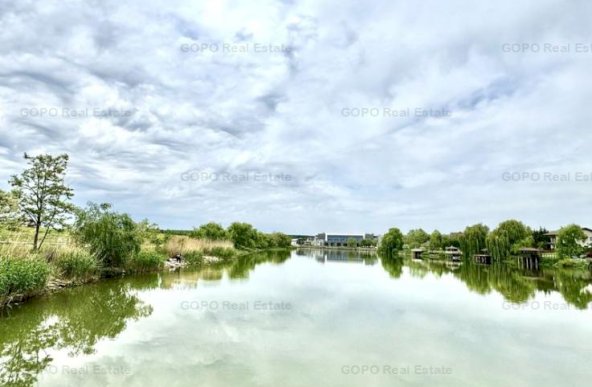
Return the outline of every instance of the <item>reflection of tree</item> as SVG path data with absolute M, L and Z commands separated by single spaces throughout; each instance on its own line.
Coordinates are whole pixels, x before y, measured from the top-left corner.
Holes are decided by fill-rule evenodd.
M 390 256 L 391 257 L 383 256 L 381 260 L 382 265 L 385 270 L 391 277 L 396 279 L 401 277 L 403 270 L 404 263 L 402 258 Z
M 259 264 L 269 262 L 277 264 L 284 263 L 290 256 L 290 251 L 284 250 L 271 250 L 242 256 L 235 260 L 230 262 L 227 267 L 230 278 L 235 279 L 244 279 L 248 278 L 249 272 L 255 268 Z
M 592 295 L 590 292 L 582 290 L 590 283 L 590 274 L 588 271 L 586 274 L 557 270 L 555 277 L 555 283 L 559 291 L 567 302 L 580 309 L 586 309 L 588 305 L 592 302 Z
M 0 337 L 0 384 L 10 386 L 28 386 L 34 384 L 38 376 L 53 360 L 47 351 L 51 350 L 68 349 L 70 356 L 93 353 L 95 344 L 102 338 L 113 338 L 124 330 L 129 319 L 135 320 L 152 314 L 152 307 L 142 303 L 130 290 L 129 286 L 120 280 L 114 282 L 77 288 L 54 296 L 40 302 L 25 305 L 3 320 Z

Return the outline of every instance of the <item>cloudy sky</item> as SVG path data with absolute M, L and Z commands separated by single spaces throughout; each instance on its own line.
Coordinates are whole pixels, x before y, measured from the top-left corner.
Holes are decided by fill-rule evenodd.
M 551 228 L 574 222 L 592 227 L 592 156 L 590 151 L 592 112 L 592 2 L 550 0 L 478 2 L 466 0 L 401 1 L 285 0 L 281 1 L 119 0 L 52 1 L 0 0 L 0 186 L 6 190 L 9 176 L 23 169 L 22 153 L 69 153 L 71 160 L 67 182 L 76 189 L 75 203 L 108 202 L 137 219 L 148 218 L 165 228 L 188 228 L 212 220 L 226 225 L 235 220 L 250 222 L 264 231 L 281 230 L 289 233 L 344 232 L 382 232 L 392 226 L 453 231 L 478 221 L 493 226 L 505 218 L 518 218 L 530 225 Z

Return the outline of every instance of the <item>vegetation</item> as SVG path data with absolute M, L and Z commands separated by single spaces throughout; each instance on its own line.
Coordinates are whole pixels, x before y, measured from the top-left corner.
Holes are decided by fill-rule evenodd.
M 489 231 L 488 227 L 482 224 L 477 224 L 475 225 L 466 227 L 464 232 L 460 240 L 460 249 L 464 252 L 465 256 L 471 256 L 480 253 L 482 249 L 486 249 L 486 242 Z
M 219 224 L 212 222 L 203 225 L 191 232 L 190 236 L 194 238 L 212 240 L 228 240 L 229 236 L 226 230 Z
M 126 265 L 126 269 L 134 273 L 141 273 L 157 271 L 163 268 L 166 256 L 162 254 L 155 251 L 141 251 L 138 253 L 133 255 L 127 260 Z
M 72 249 L 64 253 L 58 255 L 52 262 L 52 263 L 58 271 L 59 276 L 63 278 L 81 280 L 86 281 L 99 275 L 100 267 L 98 260 L 92 255 L 84 249 Z
M 25 153 L 24 157 L 31 166 L 19 176 L 13 175 L 10 182 L 19 201 L 19 209 L 33 225 L 35 229 L 32 249 L 36 250 L 42 246 L 50 230 L 65 227 L 65 222 L 73 207 L 69 202 L 73 195 L 72 189 L 63 184 L 69 156 L 65 154 L 59 156 L 43 155 L 32 157 Z M 40 231 L 42 227 L 46 230 L 40 242 L 39 240 Z
M 557 236 L 557 251 L 560 258 L 568 258 L 579 257 L 584 251 L 584 247 L 580 243 L 586 240 L 586 235 L 579 226 L 573 224 L 561 228 Z
M 426 243 L 430 240 L 430 235 L 421 228 L 417 229 L 410 230 L 404 238 L 404 243 L 410 248 L 416 248 L 420 247 Z
M 430 236 L 430 240 L 429 242 L 431 251 L 432 250 L 441 250 L 445 247 L 444 244 L 444 239 L 442 235 L 438 230 L 434 230 Z
M 379 254 L 388 257 L 395 255 L 398 251 L 402 250 L 404 243 L 404 238 L 402 232 L 397 228 L 392 228 L 385 234 L 384 234 L 378 249 Z
M 13 297 L 27 294 L 42 290 L 45 286 L 49 277 L 50 269 L 49 265 L 43 260 L 36 257 L 26 259 L 12 258 L 0 258 L 0 305 L 10 302 Z
M 136 225 L 130 217 L 126 214 L 121 214 L 110 211 L 111 205 L 107 204 L 103 204 L 99 205 L 90 203 L 86 210 L 79 210 L 74 227 L 74 234 L 80 244 L 88 246 L 92 254 L 96 256 L 104 267 L 117 268 L 123 268 L 128 258 L 139 253 L 140 249 L 141 241 Z

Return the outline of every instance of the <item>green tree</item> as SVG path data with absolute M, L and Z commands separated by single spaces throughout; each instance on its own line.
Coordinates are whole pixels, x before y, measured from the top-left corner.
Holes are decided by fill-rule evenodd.
M 270 237 L 272 247 L 277 248 L 288 248 L 291 246 L 292 240 L 289 236 L 283 233 L 279 232 L 276 232 L 269 234 L 269 239 Z
M 140 250 L 142 239 L 137 227 L 129 215 L 111 211 L 111 205 L 106 203 L 99 205 L 90 202 L 86 210 L 77 210 L 77 217 L 74 227 L 74 235 L 81 244 L 88 245 L 92 254 L 98 258 L 104 267 L 123 267 L 126 262 L 132 255 L 137 254 Z
M 532 236 L 534 244 L 535 247 L 543 249 L 544 248 L 548 248 L 548 247 L 550 243 L 550 238 L 547 234 L 548 230 L 540 226 L 539 230 L 533 230 L 532 232 Z
M 190 236 L 195 238 L 213 240 L 225 240 L 229 238 L 227 231 L 219 224 L 213 222 L 209 222 L 209 223 L 202 225 L 198 228 L 193 230 Z
M 466 227 L 460 240 L 461 244 L 460 248 L 466 256 L 471 256 L 478 253 L 483 249 L 486 248 L 486 239 L 490 230 L 487 226 L 480 223 L 475 225 Z
M 259 237 L 258 232 L 253 226 L 247 223 L 235 222 L 228 227 L 228 232 L 230 239 L 233 243 L 236 248 L 253 248 L 257 246 Z
M 560 229 L 557 236 L 557 247 L 556 247 L 558 254 L 561 258 L 565 258 L 578 257 L 584 251 L 584 247 L 580 243 L 584 242 L 587 237 L 579 225 L 571 224 Z
M 383 256 L 390 257 L 396 252 L 402 249 L 404 242 L 404 238 L 402 232 L 397 228 L 391 228 L 387 233 L 383 235 L 380 244 L 378 248 L 378 252 Z
M 361 246 L 364 247 L 375 247 L 377 244 L 377 240 L 375 239 L 366 238 L 361 241 Z
M 444 240 L 442 235 L 438 230 L 434 230 L 430 236 L 430 249 L 433 250 L 442 250 L 444 246 L 443 244 Z
M 356 239 L 352 238 L 348 238 L 347 243 L 347 247 L 353 248 L 357 247 L 357 243 Z
M 531 237 L 532 233 L 530 229 L 520 221 L 515 220 L 507 220 L 499 224 L 495 231 L 499 234 L 505 233 L 507 236 L 509 244 L 512 246 L 519 244 L 530 237 Z M 528 247 L 526 246 L 520 246 L 523 247 Z
M 407 244 L 411 248 L 417 248 L 430 240 L 430 235 L 422 229 L 413 229 L 408 232 L 404 239 L 405 244 Z
M 67 154 L 55 156 L 49 155 L 29 156 L 25 153 L 24 157 L 30 167 L 24 170 L 20 176 L 12 175 L 10 182 L 19 198 L 20 211 L 31 221 L 35 228 L 33 244 L 33 250 L 40 249 L 50 230 L 63 227 L 68 216 L 73 210 L 73 206 L 69 201 L 73 196 L 73 190 L 64 184 L 64 180 L 69 158 Z M 40 231 L 43 226 L 45 233 L 39 242 Z
M 0 226 L 9 229 L 15 229 L 23 222 L 19 214 L 19 205 L 18 194 L 15 192 L 6 192 L 0 189 Z

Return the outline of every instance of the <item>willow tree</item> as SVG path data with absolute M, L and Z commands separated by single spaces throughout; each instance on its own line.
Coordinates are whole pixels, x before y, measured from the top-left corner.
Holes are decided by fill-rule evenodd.
M 64 180 L 69 158 L 67 154 L 55 156 L 47 155 L 30 156 L 25 153 L 24 157 L 30 167 L 24 170 L 20 176 L 12 175 L 10 181 L 19 199 L 19 209 L 35 228 L 33 244 L 33 249 L 38 250 L 43 244 L 50 230 L 63 227 L 68 216 L 73 211 L 73 206 L 69 201 L 73 196 L 73 190 L 64 184 Z M 44 233 L 39 242 L 40 231 L 43 227 Z
M 403 240 L 404 238 L 402 232 L 397 228 L 391 228 L 387 233 L 383 235 L 378 248 L 378 252 L 381 256 L 390 257 L 395 253 L 402 249 L 404 244 Z
M 486 241 L 489 230 L 487 226 L 480 223 L 475 225 L 466 227 L 460 240 L 461 244 L 461 249 L 466 256 L 471 256 L 478 253 L 483 249 L 486 248 Z

